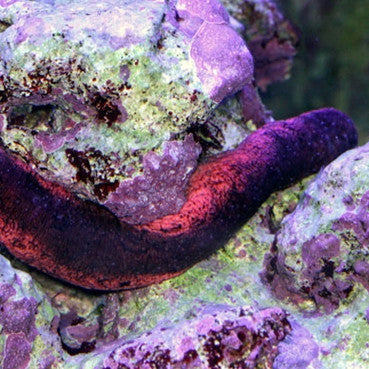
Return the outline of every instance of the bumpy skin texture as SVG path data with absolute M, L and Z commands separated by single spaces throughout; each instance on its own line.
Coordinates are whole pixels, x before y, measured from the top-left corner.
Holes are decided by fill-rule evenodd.
M 272 192 L 285 187 L 295 181 L 318 170 L 343 152 L 357 145 L 357 132 L 351 120 L 341 112 L 333 109 L 323 109 L 306 113 L 291 119 L 268 124 L 250 135 L 236 149 L 211 158 L 197 168 L 189 183 L 186 203 L 177 214 L 169 215 L 147 224 L 135 226 L 124 223 L 103 206 L 81 199 L 55 183 L 44 180 L 24 163 L 2 149 L 0 153 L 0 239 L 11 253 L 24 262 L 53 276 L 81 287 L 100 290 L 115 290 L 139 287 L 155 283 L 179 274 L 195 263 L 207 257 L 226 242 L 233 233 L 249 218 Z

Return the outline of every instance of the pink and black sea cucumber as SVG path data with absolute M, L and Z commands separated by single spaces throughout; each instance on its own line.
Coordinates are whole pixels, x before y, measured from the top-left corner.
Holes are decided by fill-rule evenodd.
M 357 132 L 352 122 L 346 115 L 332 108 L 325 108 L 303 114 L 291 119 L 267 124 L 250 135 L 234 150 L 217 155 L 200 164 L 190 179 L 185 204 L 177 214 L 168 215 L 144 225 L 130 225 L 121 221 L 105 207 L 79 197 L 58 184 L 44 179 L 26 164 L 1 147 L 0 152 L 0 240 L 13 255 L 28 264 L 50 275 L 84 288 L 100 290 L 118 290 L 145 286 L 178 275 L 195 263 L 207 257 L 224 244 L 239 227 L 247 221 L 272 192 L 283 188 L 303 177 L 315 172 L 345 151 L 357 145 Z

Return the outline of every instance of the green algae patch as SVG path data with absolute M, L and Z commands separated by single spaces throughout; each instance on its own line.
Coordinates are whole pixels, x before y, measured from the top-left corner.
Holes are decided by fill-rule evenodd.
M 320 343 L 321 347 L 321 357 L 320 355 L 321 364 L 324 369 L 365 368 L 368 366 L 369 360 L 368 350 L 369 338 L 367 315 L 367 311 L 369 304 L 369 296 L 365 290 L 358 288 L 357 295 L 357 299 L 340 311 L 325 317 L 318 317 L 309 322 L 304 323 L 309 326 L 310 331 L 314 333 L 316 341 Z
M 58 318 L 58 312 L 51 306 L 50 302 L 44 293 L 28 274 L 12 267 L 10 262 L 0 255 L 1 276 L 0 274 L 0 288 L 2 295 L 0 322 L 1 329 L 0 342 L 0 361 L 5 366 L 7 355 L 14 356 L 14 352 L 12 348 L 14 337 L 16 337 L 17 352 L 21 352 L 23 356 L 17 357 L 17 363 L 26 364 L 31 368 L 40 366 L 44 355 L 49 357 L 50 361 L 56 364 L 61 362 L 61 347 L 59 341 L 55 336 L 55 332 L 50 329 L 50 325 L 54 318 Z

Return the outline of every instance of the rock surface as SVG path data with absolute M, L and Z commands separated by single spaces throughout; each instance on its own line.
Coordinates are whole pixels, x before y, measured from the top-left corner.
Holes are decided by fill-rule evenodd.
M 280 81 L 287 78 L 291 70 L 293 58 L 296 52 L 295 48 L 299 39 L 297 31 L 291 22 L 285 18 L 278 8 L 275 2 L 267 0 L 224 0 L 223 3 L 235 21 L 240 22 L 242 35 L 247 42 L 248 47 L 254 58 L 255 78 L 256 83 L 261 89 L 265 90 L 267 86 L 274 82 Z
M 1 329 L 0 344 L 0 365 L 2 369 L 27 368 L 46 368 L 59 363 L 62 351 L 59 339 L 56 332 L 59 316 L 57 310 L 53 308 L 42 290 L 37 287 L 31 277 L 27 274 L 13 269 L 8 261 L 2 256 L 0 256 L 0 325 Z
M 103 368 L 109 368 L 122 366 L 128 368 L 149 368 L 155 365 L 163 367 L 200 368 L 238 368 L 247 367 L 251 368 L 264 367 L 271 367 L 275 357 L 278 353 L 277 347 L 279 342 L 284 339 L 291 329 L 285 313 L 280 309 L 268 309 L 257 312 L 223 306 L 208 306 L 201 311 L 192 310 L 192 317 L 169 328 L 159 324 L 155 329 L 146 333 L 133 341 L 129 341 L 121 345 L 106 357 L 103 363 Z
M 286 298 L 298 303 L 308 299 L 312 300 L 317 306 L 329 313 L 338 307 L 341 302 L 348 301 L 354 297 L 357 282 L 368 290 L 369 264 L 368 252 L 369 238 L 369 177 L 367 169 L 369 165 L 369 143 L 364 146 L 346 153 L 325 168 L 307 189 L 300 204 L 292 214 L 285 218 L 271 253 L 266 256 L 266 270 L 263 276 L 266 283 L 279 298 Z

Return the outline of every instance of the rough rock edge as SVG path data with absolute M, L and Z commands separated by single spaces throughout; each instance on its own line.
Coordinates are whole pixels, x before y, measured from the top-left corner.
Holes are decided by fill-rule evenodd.
M 9 261 L 0 255 L 0 329 L 1 333 L 0 348 L 0 367 L 4 369 L 25 368 L 35 367 L 46 368 L 53 364 L 60 363 L 62 350 L 55 326 L 52 322 L 58 319 L 58 314 L 52 309 L 48 300 L 35 285 L 32 279 L 28 274 L 12 268 Z
M 303 198 L 296 210 L 286 218 L 270 252 L 266 254 L 264 264 L 265 269 L 261 272 L 261 277 L 266 285 L 277 298 L 290 301 L 296 304 L 301 304 L 309 300 L 315 303 L 316 309 L 328 314 L 355 297 L 355 285 L 360 282 L 369 292 L 369 266 L 367 249 L 369 236 L 369 179 L 363 170 L 369 161 L 369 143 L 362 147 L 349 151 L 326 167 L 307 189 Z M 299 229 L 302 219 L 305 231 L 301 233 Z
M 203 311 L 199 311 L 196 318 L 182 322 L 172 327 L 158 326 L 150 332 L 146 333 L 133 341 L 126 342 L 110 354 L 104 361 L 103 369 L 121 367 L 127 369 L 150 368 L 154 366 L 162 368 L 176 367 L 187 368 L 271 368 L 278 351 L 278 345 L 291 330 L 286 314 L 281 308 L 271 308 L 260 311 L 242 308 L 237 309 L 224 306 L 209 306 Z

